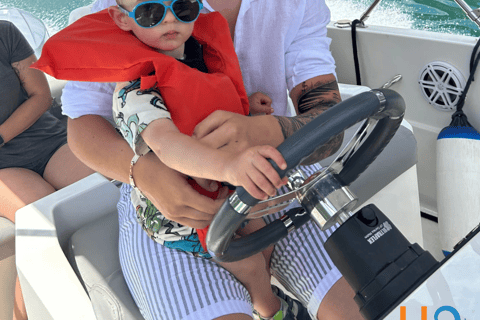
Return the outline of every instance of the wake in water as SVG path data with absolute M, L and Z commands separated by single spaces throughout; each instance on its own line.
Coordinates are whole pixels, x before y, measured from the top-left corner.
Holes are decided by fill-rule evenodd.
M 472 36 L 480 36 L 480 30 L 466 15 L 458 5 L 452 0 L 404 0 L 400 1 L 394 0 L 382 0 L 370 14 L 366 25 L 375 25 L 404 28 L 422 30 L 445 33 Z M 336 21 L 342 19 L 347 19 L 351 20 L 358 19 L 375 0 L 325 0 L 332 13 L 332 21 Z M 476 0 L 466 0 L 467 4 L 473 9 L 478 7 Z
M 480 36 L 480 30 L 474 23 L 470 21 L 459 7 L 453 0 L 384 0 L 371 12 L 367 25 L 375 25 L 432 31 L 473 36 Z M 27 11 L 40 18 L 46 25 L 50 36 L 68 25 L 68 15 L 73 9 L 88 5 L 95 0 L 0 0 L 0 8 L 10 7 L 17 8 Z M 325 0 L 332 13 L 332 22 L 343 19 L 358 20 L 374 0 Z M 478 7 L 477 0 L 465 0 L 473 8 Z
M 376 25 L 411 29 L 414 23 L 413 17 L 402 11 L 401 5 L 397 4 L 386 4 L 380 3 L 370 14 L 366 23 L 369 25 Z M 359 19 L 368 8 L 373 1 L 366 1 L 366 3 L 354 3 L 350 1 L 340 0 L 325 0 L 331 11 L 331 18 L 332 22 L 343 19 L 354 20 Z

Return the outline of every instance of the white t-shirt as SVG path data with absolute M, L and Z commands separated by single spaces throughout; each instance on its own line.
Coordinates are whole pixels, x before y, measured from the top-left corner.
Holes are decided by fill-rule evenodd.
M 288 106 L 287 92 L 304 81 L 319 75 L 335 74 L 335 64 L 329 48 L 331 41 L 327 36 L 327 25 L 330 20 L 330 11 L 323 0 L 242 0 L 240 11 L 236 22 L 234 45 L 240 64 L 246 90 L 249 95 L 259 91 L 264 93 L 271 97 L 275 115 L 291 116 Z M 112 114 L 112 97 L 115 85 L 111 83 L 98 83 L 76 82 L 67 82 L 63 91 L 62 100 L 63 113 L 71 118 L 77 118 L 87 114 L 101 115 L 113 123 Z M 116 5 L 115 0 L 97 0 L 92 7 L 92 12 L 97 12 L 111 5 Z M 203 0 L 204 7 L 202 13 L 213 11 L 207 0 Z

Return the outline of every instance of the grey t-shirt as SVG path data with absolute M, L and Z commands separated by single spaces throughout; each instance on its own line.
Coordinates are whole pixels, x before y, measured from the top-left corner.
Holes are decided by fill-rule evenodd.
M 59 120 L 46 111 L 33 125 L 0 148 L 0 168 L 15 167 L 25 167 L 52 155 L 58 148 L 66 142 L 66 129 Z M 12 22 L 0 20 L 0 124 L 7 120 L 11 115 L 24 101 L 28 99 L 28 96 L 13 68 L 11 64 L 25 59 L 35 52 L 25 38 Z

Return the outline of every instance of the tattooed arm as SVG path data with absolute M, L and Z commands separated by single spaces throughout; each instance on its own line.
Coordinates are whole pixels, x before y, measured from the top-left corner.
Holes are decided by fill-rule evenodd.
M 276 147 L 304 125 L 326 110 L 340 101 L 340 95 L 335 77 L 330 74 L 315 77 L 296 86 L 290 93 L 298 114 L 294 117 L 281 117 L 269 115 L 247 117 L 224 111 L 215 111 L 198 125 L 195 129 L 194 136 L 214 148 L 226 148 L 233 152 L 240 152 L 251 146 L 267 144 Z M 343 134 L 334 137 L 307 159 L 304 164 L 316 162 L 336 152 L 342 143 Z
M 276 117 L 281 127 L 284 139 L 286 139 L 303 126 L 328 109 L 341 101 L 338 85 L 335 76 L 331 74 L 314 77 L 298 85 L 292 90 L 290 95 L 294 104 L 297 113 L 297 117 Z M 343 133 L 330 138 L 327 143 L 320 147 L 309 157 L 302 164 L 309 164 L 317 162 L 335 153 L 341 145 L 343 140 Z
M 47 80 L 43 72 L 29 67 L 36 61 L 36 56 L 33 54 L 26 59 L 12 63 L 12 67 L 16 73 L 22 86 L 28 94 L 28 99 L 17 108 L 4 123 L 0 124 L 0 132 L 6 143 L 16 136 L 24 131 L 37 121 L 40 116 L 48 110 L 52 102 L 51 94 Z

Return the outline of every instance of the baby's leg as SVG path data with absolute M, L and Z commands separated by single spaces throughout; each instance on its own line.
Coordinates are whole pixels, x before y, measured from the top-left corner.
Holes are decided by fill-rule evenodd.
M 260 219 L 256 219 L 250 220 L 248 224 L 243 228 L 238 231 L 237 232 L 238 235 L 242 237 L 252 233 L 262 228 L 267 225 L 263 219 L 259 218 Z M 268 274 L 270 274 L 270 261 L 272 253 L 274 249 L 274 245 L 271 245 L 271 246 L 267 248 L 263 251 L 262 252 L 265 258 L 265 264 Z
M 266 318 L 275 315 L 281 307 L 280 301 L 277 296 L 273 293 L 271 286 L 271 277 L 267 270 L 266 265 L 265 258 L 262 252 L 240 261 L 227 263 L 225 262 L 218 263 L 223 267 L 234 275 L 246 288 L 250 294 L 253 306 L 257 312 L 259 312 L 261 316 Z
M 273 245 L 262 252 L 240 261 L 228 263 L 221 263 L 219 264 L 232 273 L 246 288 L 250 294 L 254 308 L 261 316 L 266 318 L 274 315 L 280 308 L 280 302 L 278 298 L 273 292 L 271 286 L 271 276 L 269 270 L 269 263 Z M 263 219 L 256 219 L 249 222 L 247 226 L 237 233 L 241 236 L 249 234 L 261 228 L 266 225 Z

